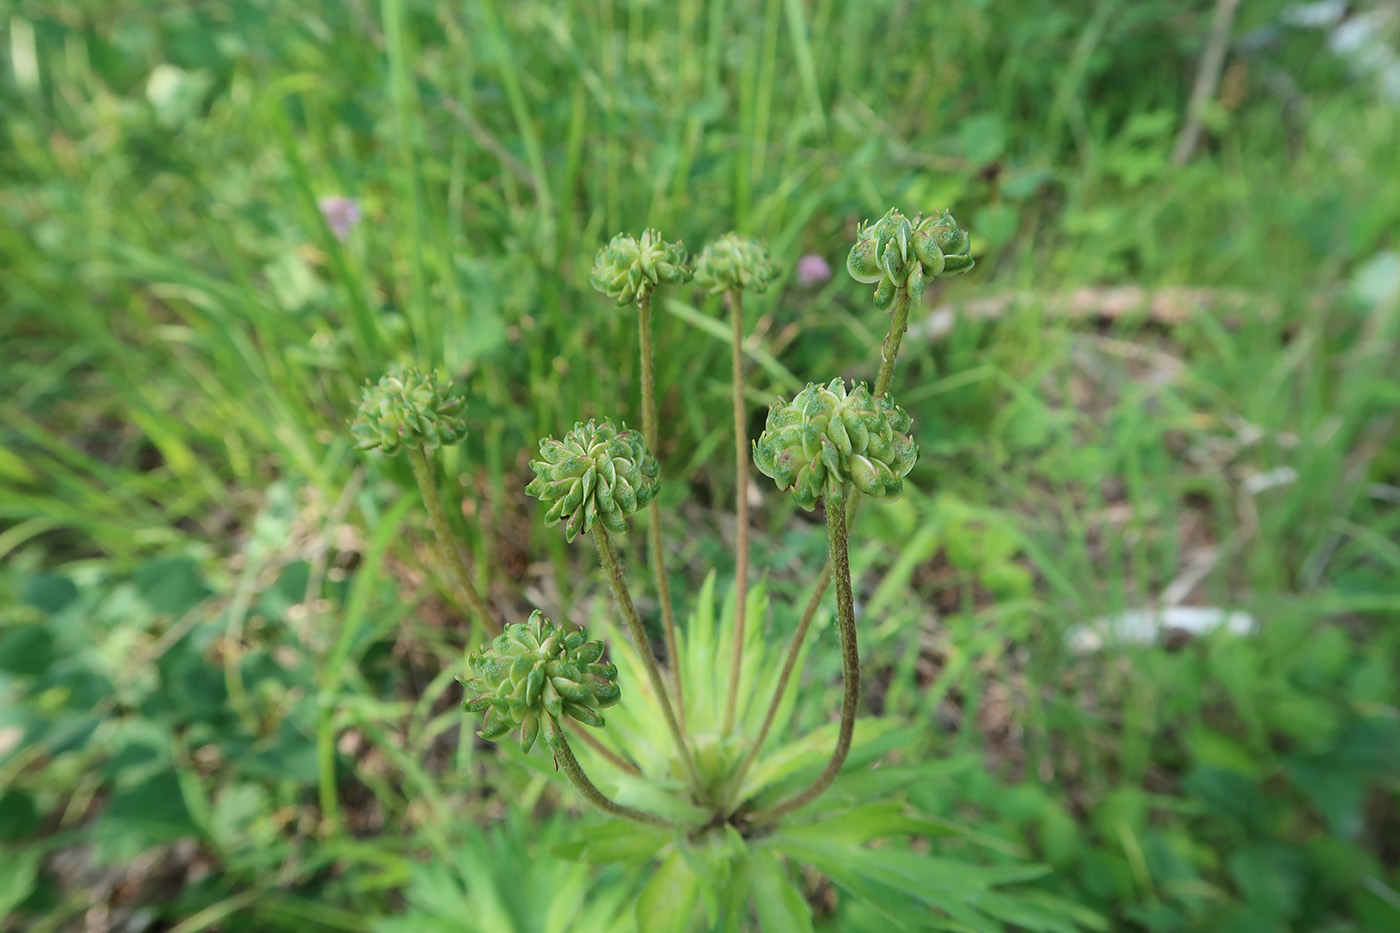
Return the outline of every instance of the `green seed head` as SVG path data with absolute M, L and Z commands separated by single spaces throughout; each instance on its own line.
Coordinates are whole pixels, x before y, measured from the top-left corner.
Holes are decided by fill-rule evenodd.
M 528 753 L 539 735 L 544 716 L 569 717 L 598 728 L 605 724 L 599 710 L 614 705 L 620 698 L 616 666 L 601 660 L 605 646 L 599 641 L 588 641 L 584 629 L 568 633 L 535 610 L 526 624 L 512 623 L 489 645 L 482 647 L 469 658 L 472 676 L 459 679 L 471 696 L 462 704 L 465 711 L 486 713 L 480 736 L 495 740 L 519 725 L 519 742 Z
M 652 502 L 659 488 L 659 465 L 647 448 L 640 433 L 623 427 L 620 431 L 607 419 L 577 425 L 560 440 L 550 437 L 540 441 L 540 459 L 530 462 L 535 477 L 525 490 L 546 506 L 546 523 L 552 525 L 567 519 L 566 537 L 571 543 L 577 534 L 590 532 L 597 522 L 612 533 L 626 533 L 625 517 Z
M 661 284 L 683 284 L 691 279 L 693 272 L 686 264 L 687 254 L 682 242 L 666 243 L 656 229 L 648 228 L 639 240 L 624 234 L 618 234 L 598 252 L 589 280 L 594 288 L 616 299 L 619 308 L 635 302 Z
M 450 395 L 451 381 L 440 381 L 435 373 L 424 373 L 415 369 L 386 374 L 375 384 L 366 383 L 356 416 L 349 424 L 358 449 L 382 448 L 388 454 L 394 454 L 402 444 L 420 445 L 428 449 L 459 442 L 466 434 L 465 424 L 459 415 L 463 401 Z
M 849 392 L 840 378 L 823 385 L 810 384 L 789 403 L 781 398 L 770 407 L 765 429 L 754 446 L 754 461 L 761 472 L 774 479 L 780 489 L 791 490 L 802 508 L 813 509 L 825 490 L 851 482 L 860 493 L 891 502 L 902 494 L 902 479 L 912 468 L 918 456 L 917 446 L 908 433 L 913 423 L 907 414 L 886 396 L 874 397 L 863 383 Z
M 717 293 L 732 290 L 746 290 L 762 294 L 778 276 L 780 269 L 769 257 L 765 247 L 760 241 L 734 233 L 728 233 L 705 246 L 695 263 L 695 283 L 710 293 Z
M 951 214 L 944 210 L 926 217 L 919 215 L 912 222 L 894 208 L 873 224 L 862 225 L 847 260 L 848 273 L 859 282 L 876 285 L 875 305 L 882 310 L 891 309 L 898 288 L 907 288 L 915 304 L 920 300 L 926 282 L 940 275 L 961 274 L 971 269 L 975 263 L 970 254 L 970 235 L 959 228 Z

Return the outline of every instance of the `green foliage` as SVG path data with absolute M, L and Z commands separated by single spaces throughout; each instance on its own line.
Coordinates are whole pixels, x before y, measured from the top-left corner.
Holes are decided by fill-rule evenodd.
M 552 857 L 579 834 L 546 760 L 457 741 L 466 628 L 443 606 L 403 463 L 352 455 L 343 419 L 388 359 L 435 368 L 456 380 L 471 434 L 441 455 L 448 512 L 494 602 L 581 618 L 594 593 L 557 534 L 521 527 L 517 449 L 603 410 L 637 423 L 635 337 L 623 315 L 600 315 L 586 275 L 605 230 L 659 228 L 690 243 L 729 228 L 768 242 L 774 256 L 825 255 L 888 205 L 945 206 L 973 232 L 978 274 L 934 282 L 902 348 L 899 400 L 918 424 L 923 452 L 897 504 L 865 509 L 851 563 L 861 580 L 866 707 L 909 725 L 881 767 L 848 774 L 814 807 L 859 799 L 855 781 L 922 773 L 903 786 L 909 812 L 971 832 L 880 844 L 833 867 L 902 914 L 920 903 L 869 870 L 882 849 L 936 847 L 940 857 L 995 867 L 1012 851 L 1055 871 L 1014 887 L 1020 907 L 982 910 L 1007 929 L 1030 928 L 1042 900 L 1088 928 L 1090 908 L 1114 930 L 1389 930 L 1397 924 L 1395 743 L 1400 608 L 1394 231 L 1400 222 L 1395 106 L 1331 50 L 1330 33 L 1280 20 L 1280 4 L 1241 4 L 1200 147 L 1185 165 L 1172 160 L 1215 3 L 638 3 L 562 10 L 559 4 L 111 3 L 11 4 L 0 32 L 0 773 L 0 927 L 51 929 L 142 907 L 160 924 L 260 931 L 322 929 L 632 929 L 637 873 Z M 728 334 L 699 296 L 677 286 L 657 296 L 657 339 L 685 350 L 657 361 L 664 504 L 697 495 L 670 527 L 682 606 L 711 567 L 727 574 L 732 522 L 702 504 L 725 501 L 729 430 L 711 415 L 729 391 Z M 801 288 L 783 277 L 746 303 L 749 408 L 800 391 L 813 371 L 872 379 L 883 326 L 848 282 Z M 759 847 L 728 890 L 747 891 L 760 928 L 889 930 L 887 915 Z M 789 569 L 819 562 L 824 542 L 777 497 L 757 492 L 755 552 L 772 572 L 770 637 L 790 635 L 806 598 Z M 1166 597 L 1251 617 L 1254 629 L 1071 652 L 1069 635 Z M 776 729 L 830 743 L 840 673 L 835 651 L 812 651 Z M 592 823 L 589 844 L 643 861 L 670 842 L 649 829 L 609 842 Z M 364 218 L 341 239 L 317 201 L 353 196 Z M 492 786 L 527 785 L 524 805 L 502 805 Z M 553 561 L 525 562 L 525 537 L 542 543 Z M 1351 5 L 1348 29 L 1370 21 L 1370 2 Z

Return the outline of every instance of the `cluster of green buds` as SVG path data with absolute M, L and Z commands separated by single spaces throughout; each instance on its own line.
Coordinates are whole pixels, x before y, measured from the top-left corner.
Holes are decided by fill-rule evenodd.
M 366 450 L 378 447 L 393 455 L 403 443 L 430 449 L 459 442 L 466 435 L 466 425 L 459 415 L 463 403 L 460 398 L 450 395 L 451 381 L 440 381 L 436 373 L 424 373 L 416 369 L 409 369 L 402 372 L 385 374 L 376 384 L 366 383 L 355 418 L 349 424 L 357 449 Z
M 920 300 L 926 281 L 940 275 L 956 275 L 969 271 L 974 265 L 969 234 L 960 228 L 950 213 L 945 210 L 927 216 L 919 215 L 912 222 L 897 210 L 892 209 L 875 223 L 862 224 L 857 233 L 857 241 L 848 254 L 847 270 L 860 283 L 877 284 L 874 302 L 882 310 L 891 309 L 898 289 L 907 289 L 914 304 Z
M 886 396 L 875 397 L 863 383 L 848 392 L 843 380 L 838 378 L 825 385 L 810 384 L 789 402 L 780 398 L 771 406 L 764 431 L 754 445 L 754 460 L 760 471 L 775 480 L 779 488 L 792 491 L 800 506 L 812 510 L 826 489 L 851 482 L 857 490 L 878 500 L 893 501 L 902 494 L 902 479 L 913 468 L 919 449 L 908 432 L 913 424 L 909 416 Z
M 616 235 L 597 254 L 590 278 L 591 283 L 595 289 L 616 299 L 619 308 L 634 303 L 662 284 L 683 284 L 691 279 L 693 271 L 686 263 L 687 254 L 682 242 L 666 243 L 657 229 L 647 228 L 639 239 L 623 234 Z
M 526 487 L 526 492 L 537 498 L 547 507 L 546 524 L 551 526 L 566 519 L 566 537 L 571 543 L 579 533 L 588 533 L 597 522 L 610 532 L 626 533 L 625 517 L 650 503 L 659 490 L 659 464 L 647 448 L 641 434 L 624 426 L 620 431 L 607 419 L 577 425 L 560 440 L 549 436 L 540 442 L 540 459 L 530 461 L 535 477 Z
M 589 641 L 583 629 L 567 633 L 536 609 L 525 624 L 512 623 L 490 644 L 479 649 L 468 659 L 473 675 L 459 680 L 474 695 L 463 703 L 463 710 L 486 713 L 480 736 L 493 741 L 518 726 L 520 746 L 528 753 L 538 737 L 544 716 L 552 716 L 556 721 L 566 716 L 591 726 L 602 727 L 605 721 L 599 710 L 616 704 L 621 696 L 615 664 L 601 661 L 605 646 L 599 641 Z
M 718 293 L 731 290 L 745 290 L 761 294 L 779 275 L 780 267 L 771 260 L 764 245 L 758 240 L 731 232 L 706 245 L 701 252 L 695 263 L 695 283 L 709 293 Z

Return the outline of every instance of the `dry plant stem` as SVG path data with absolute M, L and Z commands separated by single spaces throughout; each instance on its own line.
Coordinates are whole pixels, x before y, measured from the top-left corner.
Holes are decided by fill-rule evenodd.
M 911 295 L 907 288 L 899 288 L 896 293 L 892 310 L 892 316 L 890 328 L 882 345 L 882 360 L 873 391 L 877 397 L 886 393 L 892 380 L 896 360 L 898 356 L 903 337 L 908 327 L 908 320 L 912 302 Z
M 667 827 L 672 824 L 663 818 L 617 803 L 602 793 L 588 777 L 574 755 L 563 730 L 553 716 L 547 716 L 545 720 L 549 743 L 554 752 L 555 761 L 573 786 L 586 799 L 601 811 L 613 816 L 645 824 Z
M 426 451 L 422 446 L 415 445 L 408 448 L 414 476 L 428 512 L 430 524 L 459 590 L 465 597 L 473 613 L 478 616 L 486 630 L 493 636 L 501 634 L 501 626 L 489 610 L 481 596 L 472 582 L 465 554 L 460 543 L 451 533 L 434 480 Z
M 661 535 L 659 499 L 654 498 L 648 508 L 648 541 L 659 601 L 661 605 L 668 663 L 671 670 L 676 696 L 676 707 L 681 728 L 685 726 L 685 703 L 676 636 L 676 626 L 665 566 Z M 643 437 L 653 456 L 658 456 L 658 437 L 655 408 L 655 374 L 650 291 L 643 291 L 638 298 L 638 305 Z
M 701 786 L 682 730 L 678 723 L 656 660 L 647 639 L 644 628 L 634 606 L 619 562 L 607 531 L 600 525 L 596 525 L 592 532 L 602 565 L 611 586 L 615 600 L 624 617 L 639 657 L 643 662 L 653 689 L 657 696 L 666 722 L 672 733 L 688 777 L 696 788 Z
M 736 451 L 736 560 L 734 633 L 731 654 L 731 665 L 723 727 L 723 734 L 728 735 L 732 731 L 742 665 L 745 637 L 749 560 L 749 521 L 747 496 L 749 452 L 746 445 L 743 356 L 743 314 L 741 292 L 736 289 L 726 293 L 733 322 L 732 369 L 734 424 Z
M 848 551 L 846 511 L 848 486 L 834 492 L 829 487 L 825 497 L 829 552 L 829 563 L 836 588 L 838 625 L 843 663 L 843 694 L 840 724 L 836 747 L 823 772 L 803 791 L 779 805 L 753 815 L 750 820 L 755 826 L 771 823 L 813 801 L 828 789 L 838 775 L 850 751 L 860 695 L 860 671 Z
M 576 735 L 587 745 L 597 753 L 620 770 L 634 777 L 643 777 L 641 769 L 604 745 L 595 737 L 587 731 L 587 727 L 580 725 L 575 728 Z

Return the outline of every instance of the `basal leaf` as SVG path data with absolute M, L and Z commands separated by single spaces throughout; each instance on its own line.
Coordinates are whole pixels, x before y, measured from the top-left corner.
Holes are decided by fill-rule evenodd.
M 638 897 L 635 908 L 638 930 L 642 933 L 689 933 L 698 903 L 700 879 L 686 864 L 679 852 L 673 850 L 657 869 Z
M 758 850 L 753 853 L 748 865 L 754 906 L 760 929 L 768 933 L 812 933 L 813 924 L 810 906 L 800 889 L 791 880 L 781 863 L 769 852 Z

